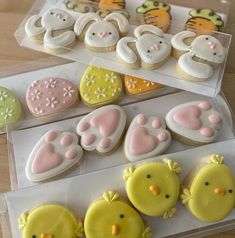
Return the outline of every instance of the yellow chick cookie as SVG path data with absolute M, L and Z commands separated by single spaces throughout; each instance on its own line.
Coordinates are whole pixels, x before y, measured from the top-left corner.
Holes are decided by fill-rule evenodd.
M 87 238 L 110 238 L 114 237 L 123 238 L 152 238 L 152 233 L 150 228 L 145 226 L 143 221 L 139 214 L 130 206 L 125 202 L 121 200 L 118 193 L 111 191 L 104 193 L 102 198 L 95 201 L 90 205 L 87 211 L 85 218 L 84 224 L 85 234 Z
M 83 227 L 81 222 L 75 218 L 75 217 L 70 211 L 63 207 L 58 205 L 52 204 L 44 204 L 33 209 L 29 212 L 22 213 L 18 221 L 19 227 L 22 231 L 22 238 L 78 238 L 83 237 Z
M 130 167 L 125 170 L 123 177 L 126 182 L 126 191 L 129 199 L 135 208 L 144 214 L 150 216 L 161 216 L 164 218 L 170 218 L 175 214 L 176 210 L 175 205 L 177 201 L 179 195 L 180 187 L 180 182 L 178 176 L 181 170 L 179 164 L 173 161 L 168 159 L 164 159 L 164 162 L 151 162 L 142 164 L 136 167 Z
M 216 154 L 209 157 L 209 164 L 208 162 L 208 158 L 206 158 L 207 161 L 201 164 L 201 166 L 195 169 L 188 175 L 184 181 L 183 186 L 183 192 L 181 196 L 183 204 L 185 204 L 191 213 L 198 219 L 207 222 L 215 222 L 223 219 L 231 212 L 235 205 L 235 181 L 232 172 L 228 166 L 224 165 L 223 159 L 224 160 L 223 156 L 217 155 Z

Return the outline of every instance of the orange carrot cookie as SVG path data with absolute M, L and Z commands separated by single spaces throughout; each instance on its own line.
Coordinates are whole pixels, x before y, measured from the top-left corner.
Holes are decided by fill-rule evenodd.
M 208 9 L 201 9 L 195 10 L 196 9 L 189 11 L 190 18 L 186 23 L 186 30 L 192 31 L 196 33 L 198 35 L 203 35 L 207 34 L 210 35 L 215 31 L 219 31 L 222 26 L 223 28 L 224 23 L 221 17 L 212 10 Z
M 166 32 L 168 29 L 170 25 L 171 18 L 170 11 L 170 6 L 167 4 L 162 2 L 158 2 L 153 0 L 146 0 L 144 4 L 136 9 L 137 15 L 138 13 L 140 23 L 143 24 L 150 24 L 158 27 L 164 32 Z
M 117 10 L 124 9 L 126 4 L 125 5 L 125 0 L 101 0 L 99 3 L 99 8 L 103 10 Z
M 125 75 L 124 79 L 125 89 L 127 93 L 128 94 L 133 95 L 137 95 L 149 92 L 164 87 L 163 85 L 153 82 L 139 78 L 127 75 Z

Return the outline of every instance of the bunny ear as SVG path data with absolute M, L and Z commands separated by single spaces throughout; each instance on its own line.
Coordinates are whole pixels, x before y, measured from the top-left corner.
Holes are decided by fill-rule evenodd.
M 80 36 L 84 30 L 85 28 L 90 22 L 95 21 L 101 21 L 100 15 L 99 17 L 96 13 L 87 13 L 82 15 L 77 19 L 77 20 L 74 26 L 74 31 L 78 37 L 79 36 Z
M 45 32 L 46 30 L 45 28 L 41 26 L 37 26 L 36 24 L 41 17 L 40 15 L 34 15 L 30 17 L 27 21 L 25 25 L 25 30 L 26 34 L 30 37 L 34 37 L 39 35 Z
M 104 20 L 107 21 L 116 21 L 118 25 L 119 31 L 124 34 L 126 34 L 129 30 L 129 23 L 127 19 L 123 14 L 117 12 L 113 12 L 115 13 L 112 13 L 106 16 Z
M 151 25 L 142 25 L 138 27 L 137 27 L 134 32 L 134 36 L 135 34 L 136 38 L 138 38 L 145 32 L 149 32 L 156 35 L 160 37 L 164 37 L 164 35 L 163 31 L 159 28 L 155 26 Z

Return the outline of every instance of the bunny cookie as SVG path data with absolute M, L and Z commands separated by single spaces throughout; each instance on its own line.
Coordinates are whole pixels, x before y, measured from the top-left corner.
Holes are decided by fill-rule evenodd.
M 34 15 L 29 18 L 26 22 L 25 26 L 25 30 L 27 35 L 32 41 L 36 41 L 38 43 L 43 43 L 45 49 L 52 52 L 57 53 L 67 47 L 71 46 L 74 42 L 76 38 L 75 33 L 71 30 L 73 29 L 74 21 L 73 17 L 66 12 L 60 9 L 50 9 L 49 11 L 45 12 L 42 16 L 38 15 Z
M 90 13 L 84 14 L 78 18 L 74 26 L 74 30 L 79 39 L 83 41 L 88 49 L 99 52 L 114 51 L 117 43 L 121 36 L 127 33 L 129 29 L 129 23 L 126 17 L 119 13 L 115 12 L 110 14 L 103 19 L 98 15 L 94 13 Z
M 171 54 L 171 47 L 170 43 L 165 40 L 163 31 L 157 27 L 150 25 L 141 25 L 135 29 L 134 34 L 136 38 L 130 37 L 125 37 L 120 40 L 117 45 L 117 49 L 116 51 L 119 58 L 127 67 L 132 68 L 137 68 L 142 67 L 150 70 L 158 68 L 165 63 Z

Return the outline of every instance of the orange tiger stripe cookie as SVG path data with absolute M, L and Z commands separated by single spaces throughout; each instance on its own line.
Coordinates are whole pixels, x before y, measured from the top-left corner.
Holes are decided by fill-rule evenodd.
M 103 10 L 119 10 L 124 9 L 126 4 L 125 1 L 126 0 L 101 0 L 99 3 L 99 8 Z
M 127 94 L 133 95 L 137 95 L 153 91 L 158 89 L 164 87 L 164 86 L 158 83 L 153 82 L 139 78 L 127 75 L 125 75 L 124 80 L 125 90 Z

